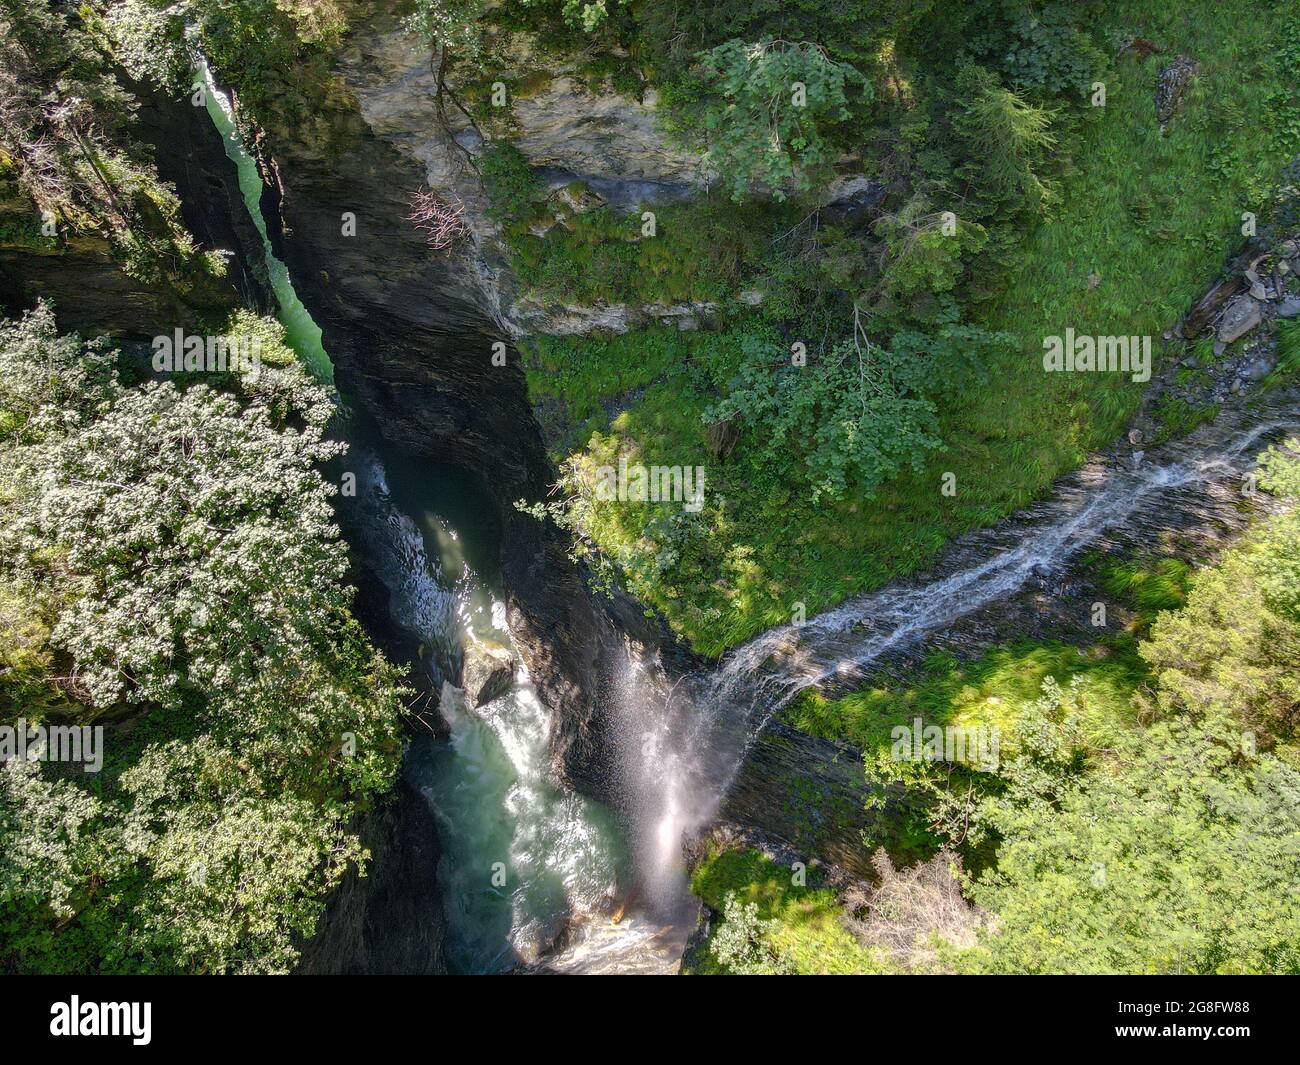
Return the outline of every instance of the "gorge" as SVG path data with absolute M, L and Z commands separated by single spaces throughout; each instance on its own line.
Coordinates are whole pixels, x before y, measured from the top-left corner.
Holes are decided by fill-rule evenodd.
M 1186 520 L 1205 529 L 1212 520 L 1234 524 L 1222 507 L 1260 449 L 1300 424 L 1285 401 L 1266 411 L 1221 420 L 1215 430 L 1124 469 L 1101 457 L 1057 487 L 1050 499 L 1012 522 L 958 544 L 936 568 L 948 575 L 886 588 L 797 625 L 774 629 L 736 649 L 719 667 L 699 666 L 667 676 L 647 645 L 627 640 L 621 655 L 605 651 L 604 671 L 592 688 L 549 689 L 546 698 L 602 719 L 603 752 L 583 741 L 590 765 L 560 760 L 569 785 L 587 790 L 597 804 L 547 783 L 554 721 L 521 663 L 510 693 L 474 707 L 458 685 L 468 643 L 511 640 L 506 616 L 532 633 L 530 607 L 507 610 L 468 565 L 446 518 L 446 490 L 429 483 L 428 469 L 448 470 L 447 431 L 416 448 L 407 426 L 368 434 L 406 468 L 405 510 L 399 510 L 378 454 L 360 451 L 359 516 L 348 520 L 367 565 L 389 592 L 389 623 L 418 645 L 416 659 L 450 733 L 447 739 L 416 737 L 408 753 L 403 785 L 427 799 L 442 842 L 438 883 L 448 913 L 445 954 L 453 972 L 489 972 L 536 964 L 541 971 L 671 971 L 679 961 L 696 920 L 686 902 L 682 847 L 724 815 L 733 785 L 758 735 L 790 700 L 807 687 L 846 688 L 884 661 L 899 659 L 993 604 L 1004 606 L 1027 585 L 1065 579 L 1077 554 L 1115 534 L 1156 536 Z M 470 407 L 460 380 L 429 382 L 415 377 L 396 394 L 372 378 L 357 383 L 370 419 L 438 404 Z M 333 376 L 320 336 L 267 240 L 265 267 L 295 347 L 318 375 Z M 268 194 L 232 123 L 229 101 L 204 67 L 209 112 L 239 173 L 245 203 L 259 232 Z M 491 444 L 492 426 L 472 449 L 451 452 L 476 478 L 491 484 L 504 457 Z M 467 329 L 475 314 L 442 302 L 424 299 L 425 315 L 441 328 Z M 566 662 L 583 651 L 555 635 L 524 637 L 525 645 Z M 483 351 L 494 334 L 485 316 L 477 333 L 438 337 L 439 353 L 458 345 Z M 494 856 L 509 856 L 510 871 L 490 893 L 481 887 Z M 617 644 L 618 619 L 584 620 L 582 629 Z M 603 929 L 610 911 L 645 906 L 615 932 Z M 344 296 L 355 333 L 367 318 L 355 296 Z M 508 493 L 496 493 L 497 522 L 509 520 Z M 524 573 L 521 561 L 486 560 L 486 566 Z M 279 244 L 292 259 L 312 258 L 296 252 L 281 228 Z M 842 838 L 821 841 L 831 855 L 852 845 Z M 290 170 L 274 166 L 285 189 L 294 187 Z M 410 343 L 407 323 L 387 327 Z M 495 529 L 478 535 L 493 541 L 512 535 Z M 371 962 L 381 972 L 392 963 L 381 955 Z M 375 374 L 353 364 L 343 375 Z M 754 807 L 730 811 L 754 817 Z
M 669 0 L 626 3 L 331 0 L 0 0 L 0 422 L 0 718 L 104 726 L 103 776 L 0 764 L 0 971 L 349 974 L 621 974 L 1285 972 L 1300 966 L 1295 796 L 1300 794 L 1300 524 L 1300 125 L 1300 21 L 1280 2 L 1247 24 L 1194 0 L 1195 16 L 1136 1 L 791 7 L 727 0 L 715 16 Z M 266 351 L 253 367 L 152 362 L 158 339 Z M 1044 360 L 1061 335 L 1108 351 L 1111 361 Z

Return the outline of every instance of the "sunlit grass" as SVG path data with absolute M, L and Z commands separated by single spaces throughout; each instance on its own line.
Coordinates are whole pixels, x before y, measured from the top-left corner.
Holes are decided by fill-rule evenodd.
M 875 973 L 887 971 L 877 954 L 862 947 L 841 921 L 842 910 L 832 889 L 794 886 L 792 872 L 754 850 L 719 850 L 714 848 L 698 864 L 692 878 L 692 891 L 712 908 L 721 913 L 728 895 L 735 893 L 742 902 L 756 902 L 761 919 L 777 921 L 770 942 L 789 956 L 798 974 L 834 974 Z M 697 954 L 689 971 L 702 975 L 726 973 L 706 945 Z
M 892 728 L 911 725 L 918 716 L 927 725 L 1000 728 L 1004 744 L 1012 741 L 1020 711 L 1040 695 L 1043 681 L 1050 676 L 1066 687 L 1077 676 L 1081 678 L 1080 703 L 1085 730 L 1100 740 L 1133 723 L 1132 694 L 1149 677 L 1132 640 L 1119 640 L 1084 648 L 1057 642 L 1023 642 L 994 648 L 967 663 L 946 652 L 933 653 L 915 673 L 902 681 L 884 680 L 838 699 L 828 700 L 810 691 L 800 696 L 787 712 L 790 723 L 815 735 L 847 741 L 869 753 L 889 752 Z

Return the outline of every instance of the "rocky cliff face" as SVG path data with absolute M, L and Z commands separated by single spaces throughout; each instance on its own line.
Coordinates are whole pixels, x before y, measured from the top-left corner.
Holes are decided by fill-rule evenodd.
M 639 320 L 699 314 L 710 308 L 693 304 L 635 307 L 619 304 L 592 306 L 538 302 L 521 293 L 508 267 L 499 228 L 491 219 L 473 164 L 493 130 L 480 127 L 465 105 L 480 87 L 459 82 L 455 70 L 441 72 L 426 43 L 400 27 L 398 17 L 378 4 L 363 0 L 353 5 L 352 27 L 337 69 L 370 133 L 422 170 L 426 185 L 463 203 L 471 237 L 469 246 L 448 264 L 449 272 L 503 334 L 584 333 L 593 329 L 623 330 Z M 547 186 L 557 191 L 577 180 L 585 183 L 592 199 L 618 210 L 688 198 L 708 182 L 698 155 L 671 147 L 655 122 L 656 96 L 649 88 L 638 99 L 619 93 L 607 82 L 590 87 L 573 57 L 548 54 L 533 35 L 519 32 L 504 35 L 494 44 L 506 58 L 502 69 L 529 74 L 525 83 L 512 79 L 501 108 L 490 108 L 490 127 L 505 130 Z
M 123 83 L 140 102 L 135 130 L 141 140 L 154 147 L 159 176 L 181 192 L 183 222 L 202 247 L 229 250 L 228 284 L 215 280 L 182 295 L 163 284 L 132 277 L 115 257 L 106 238 L 80 234 L 55 250 L 0 244 L 0 300 L 12 313 L 31 306 L 41 297 L 53 302 L 61 329 L 133 339 L 147 339 L 180 325 L 193 325 L 200 315 L 225 313 L 240 302 L 268 313 L 273 305 L 261 263 L 261 244 L 243 206 L 237 175 L 203 109 L 176 102 L 122 75 Z
M 403 782 L 387 806 L 368 816 L 358 828 L 362 843 L 373 856 L 364 878 L 352 868 L 331 899 L 316 936 L 304 945 L 298 971 L 314 975 L 432 975 L 446 972 L 442 949 L 445 924 L 438 898 L 437 868 L 439 852 L 437 826 L 421 794 Z

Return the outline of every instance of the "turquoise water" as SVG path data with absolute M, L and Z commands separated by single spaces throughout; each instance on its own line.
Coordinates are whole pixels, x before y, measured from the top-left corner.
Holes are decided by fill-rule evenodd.
M 333 383 L 333 365 L 323 345 L 321 331 L 297 296 L 285 265 L 274 255 L 260 206 L 263 185 L 255 160 L 245 151 L 235 123 L 230 98 L 218 88 L 206 63 L 201 63 L 198 74 L 205 89 L 207 111 L 222 137 L 226 155 L 236 165 L 240 188 L 251 219 L 262 240 L 265 264 L 278 309 L 277 317 L 286 332 L 286 339 L 315 378 L 326 383 Z
M 444 951 L 450 970 L 463 973 L 501 972 L 538 959 L 567 928 L 570 917 L 603 913 L 616 906 L 623 853 L 620 830 L 610 810 L 559 788 L 551 778 L 549 741 L 554 719 L 519 666 L 514 690 L 481 707 L 471 708 L 463 691 L 442 679 L 474 645 L 516 658 L 499 595 L 474 571 L 475 552 L 441 516 L 449 507 L 442 478 L 423 476 L 414 464 L 397 462 L 387 469 L 361 452 L 357 517 L 371 565 L 390 592 L 390 614 L 426 648 L 419 663 L 440 690 L 439 713 L 449 728 L 448 736 L 419 735 L 408 751 L 403 775 L 424 797 L 439 824 L 439 877 L 447 923 Z

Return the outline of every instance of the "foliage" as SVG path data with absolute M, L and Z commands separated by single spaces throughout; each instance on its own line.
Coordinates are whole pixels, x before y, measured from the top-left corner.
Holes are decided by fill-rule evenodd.
M 1067 94 L 1081 100 L 1103 75 L 1109 64 L 1106 56 L 1092 38 L 1078 4 L 1049 1 L 1037 10 L 1021 10 L 1008 26 L 1008 39 L 999 64 L 1012 89 L 1036 100 Z
M 1073 722 L 1039 715 L 1025 734 L 1033 740 L 1003 768 L 1007 793 L 987 800 L 982 813 L 1002 838 L 997 867 L 974 885 L 975 901 L 998 914 L 997 926 L 974 950 L 954 955 L 955 964 L 965 971 L 1015 973 L 1300 973 L 1300 902 L 1292 888 L 1300 872 L 1300 774 L 1271 755 L 1242 754 L 1240 730 L 1218 717 L 1201 726 L 1179 718 L 1118 739 L 1112 770 L 1080 776 Z
M 1160 616 L 1142 653 L 1160 682 L 1160 705 L 1169 712 L 1190 712 L 1197 716 L 1235 713 L 1263 747 L 1295 739 L 1300 721 L 1300 570 L 1300 518 L 1293 508 L 1263 521 L 1242 546 L 1228 553 L 1219 564 L 1198 574 L 1184 609 Z M 1293 451 L 1275 449 L 1265 454 L 1260 484 L 1293 503 L 1300 495 L 1300 462 Z
M 777 921 L 763 921 L 759 919 L 757 902 L 740 902 L 735 894 L 727 897 L 722 916 L 722 923 L 710 943 L 710 948 L 717 959 L 733 975 L 787 975 L 792 973 L 793 967 L 789 957 L 777 950 L 769 941 L 774 929 L 780 926 Z
M 723 300 L 770 260 L 769 237 L 786 213 L 772 204 L 721 204 L 711 196 L 698 201 L 648 206 L 655 218 L 654 236 L 643 236 L 643 210 L 624 215 L 606 207 L 567 213 L 548 200 L 547 208 L 564 219 L 541 238 L 528 231 L 526 215 L 507 230 L 515 270 L 531 295 L 568 303 L 634 303 Z M 513 196 L 508 189 L 494 198 L 494 211 L 524 212 L 531 196 L 522 180 L 510 183 L 521 190 Z
M 119 84 L 109 46 L 119 30 L 126 63 L 141 59 L 137 50 L 157 45 L 159 78 L 170 79 L 176 75 L 176 26 L 147 20 L 141 25 L 104 21 L 88 5 L 71 12 L 33 0 L 9 0 L 0 11 L 0 157 L 11 170 L 41 225 L 53 224 L 58 234 L 50 250 L 65 250 L 70 239 L 89 235 L 106 239 L 117 261 L 130 276 L 207 309 L 230 305 L 228 291 L 221 283 L 225 263 L 219 254 L 200 252 L 183 224 L 174 190 L 160 182 L 146 149 L 137 142 L 129 124 L 136 100 Z
M 482 49 L 481 20 L 484 9 L 484 0 L 415 0 L 414 11 L 403 19 L 403 26 L 409 32 L 417 34 L 432 46 L 443 52 L 449 52 L 469 63 L 476 62 Z
M 532 212 L 534 204 L 539 194 L 539 184 L 524 154 L 508 140 L 493 143 L 478 160 L 479 174 L 489 201 L 488 214 L 496 220 L 505 223 L 526 219 Z
M 720 175 L 733 200 L 742 201 L 756 184 L 780 201 L 791 191 L 806 191 L 811 185 L 813 176 L 826 168 L 832 159 L 825 137 L 827 129 L 850 118 L 850 92 L 870 99 L 870 84 L 853 66 L 833 60 L 820 45 L 808 41 L 793 43 L 769 39 L 750 43 L 736 38 L 698 55 L 699 73 L 693 87 L 697 102 L 689 109 L 679 96 L 677 120 L 683 129 L 701 133 L 706 145 L 705 163 Z
M 790 0 L 778 5 L 762 0 L 726 0 L 708 7 L 676 0 L 663 0 L 652 4 L 633 5 L 631 34 L 658 81 L 669 88 L 686 73 L 696 55 L 730 40 L 792 40 L 797 33 L 800 39 L 817 42 L 837 61 L 848 62 L 863 70 L 870 70 L 882 50 L 909 38 L 915 26 L 926 23 L 932 4 L 913 0 L 885 0 L 866 5 L 849 0 Z
M 897 212 L 886 214 L 876 224 L 876 232 L 882 238 L 888 259 L 881 285 L 881 299 L 906 303 L 952 292 L 962 278 L 967 260 L 983 249 L 989 240 L 985 228 L 975 222 L 957 219 L 955 213 L 949 220 L 939 213 L 930 211 L 928 202 L 922 197 L 916 197 Z M 950 223 L 952 232 L 946 230 Z
M 184 20 L 175 9 L 161 10 L 147 0 L 119 0 L 106 10 L 103 25 L 112 53 L 135 81 L 152 83 L 169 95 L 176 95 L 189 87 L 192 71 L 192 65 L 184 40 Z
M 835 345 L 827 355 L 804 366 L 786 366 L 783 352 L 776 352 L 760 337 L 746 337 L 742 342 L 745 359 L 725 398 L 703 416 L 708 423 L 740 418 L 758 438 L 760 462 L 784 470 L 796 456 L 802 457 L 805 470 L 801 478 L 809 485 L 813 504 L 823 497 L 839 501 L 852 485 L 868 495 L 906 463 L 919 467 L 923 451 L 939 446 L 932 434 L 934 406 L 922 396 L 928 368 L 921 360 L 905 358 L 862 337 Z
M 1047 155 L 1057 141 L 1050 128 L 1053 112 L 1030 104 L 1000 84 L 994 74 L 973 65 L 962 71 L 956 82 L 961 111 L 954 124 L 968 156 L 962 174 L 974 188 L 985 210 L 992 214 L 1038 214 L 1051 200 L 1052 188 L 1041 176 Z
M 295 941 L 311 933 L 329 889 L 362 853 L 347 823 L 390 786 L 400 752 L 397 723 L 401 707 L 395 672 L 368 643 L 350 613 L 346 557 L 318 466 L 340 451 L 324 434 L 334 405 L 280 347 L 268 346 L 257 378 L 210 374 L 206 382 L 122 384 L 105 347 L 58 336 L 49 307 L 41 306 L 21 321 L 0 326 L 0 497 L 0 587 L 26 590 L 28 607 L 0 628 L 0 707 L 7 721 L 55 713 L 79 723 L 109 719 L 103 779 L 56 775 L 47 765 L 6 769 L 0 901 L 6 914 L 0 951 L 9 967 L 25 970 L 284 971 L 296 957 Z M 47 822 L 51 831 L 34 842 L 25 826 Z
M 348 24 L 342 0 L 297 0 L 291 4 L 268 0 L 186 0 L 184 11 L 197 34 L 199 47 L 222 82 L 236 88 L 242 109 L 263 122 L 274 113 L 293 121 L 305 120 L 309 113 L 320 106 L 321 95 L 329 89 L 328 72 Z

